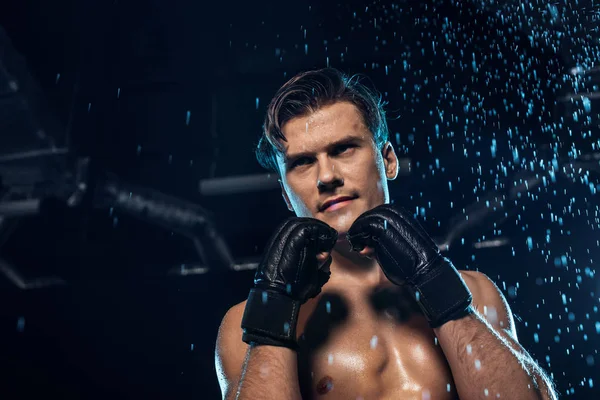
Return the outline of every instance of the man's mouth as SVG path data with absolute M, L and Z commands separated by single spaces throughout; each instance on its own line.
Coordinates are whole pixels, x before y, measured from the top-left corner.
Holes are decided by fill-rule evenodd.
M 345 206 L 357 197 L 345 196 L 341 196 L 336 198 L 328 200 L 323 204 L 321 208 L 321 212 L 331 212 L 339 209 Z

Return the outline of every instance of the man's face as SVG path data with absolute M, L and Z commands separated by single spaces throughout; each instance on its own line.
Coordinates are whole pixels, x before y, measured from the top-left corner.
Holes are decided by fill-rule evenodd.
M 282 142 L 285 148 L 285 154 L 277 156 L 281 178 L 282 193 L 289 209 L 299 217 L 310 217 L 318 219 L 328 224 L 340 233 L 340 239 L 344 239 L 345 234 L 357 217 L 376 206 L 389 202 L 387 179 L 394 179 L 397 174 L 397 159 L 390 143 L 385 144 L 383 151 L 378 150 L 373 139 L 373 135 L 365 125 L 361 113 L 353 104 L 346 102 L 339 102 L 323 107 L 310 115 L 295 118 L 287 122 L 282 129 L 288 142 Z M 350 200 L 327 207 L 327 201 L 342 197 Z

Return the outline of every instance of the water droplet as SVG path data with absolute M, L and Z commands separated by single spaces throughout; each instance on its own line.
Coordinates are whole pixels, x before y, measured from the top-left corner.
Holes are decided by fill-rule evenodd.
M 370 345 L 371 349 L 375 349 L 377 345 L 378 339 L 376 335 L 375 335 L 371 338 L 370 343 Z
M 25 317 L 19 317 L 17 321 L 17 331 L 19 332 L 23 332 L 25 327 Z

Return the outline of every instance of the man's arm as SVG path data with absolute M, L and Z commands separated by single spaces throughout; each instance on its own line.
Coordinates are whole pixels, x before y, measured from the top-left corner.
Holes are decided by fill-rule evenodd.
M 297 367 L 297 359 L 296 352 L 288 348 L 264 345 L 253 346 L 252 345 L 247 354 L 237 392 L 236 400 L 255 399 L 262 399 L 271 400 L 280 399 L 301 400 Z
M 542 400 L 556 400 L 557 398 L 549 378 L 517 341 L 512 313 L 505 299 L 494 283 L 483 274 L 470 271 L 462 275 L 473 295 L 473 305 L 477 312 L 463 318 L 445 323 L 434 331 L 449 363 L 460 398 L 466 400 L 485 398 L 502 398 Z
M 216 345 L 215 358 L 215 363 L 223 400 L 264 399 L 288 399 L 292 400 L 301 399 L 297 367 L 297 357 L 295 352 L 289 348 L 262 345 L 258 346 L 250 346 L 242 341 L 242 334 L 241 323 L 246 301 L 231 308 L 224 317 L 220 327 Z

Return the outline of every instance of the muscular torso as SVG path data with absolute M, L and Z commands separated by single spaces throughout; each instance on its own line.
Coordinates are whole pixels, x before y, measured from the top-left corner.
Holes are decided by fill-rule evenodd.
M 415 302 L 406 290 L 382 278 L 379 284 L 367 287 L 342 281 L 330 282 L 325 286 L 320 294 L 303 305 L 300 311 L 297 329 L 299 347 L 298 354 L 298 370 L 303 399 L 351 400 L 392 399 L 432 399 L 441 400 L 458 398 L 449 366 L 431 328 Z

